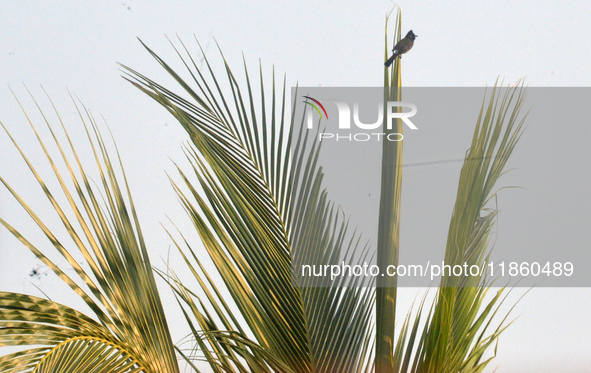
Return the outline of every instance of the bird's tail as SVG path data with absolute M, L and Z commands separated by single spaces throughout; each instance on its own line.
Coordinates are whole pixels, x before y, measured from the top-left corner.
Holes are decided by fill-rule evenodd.
M 394 53 L 385 63 L 384 65 L 387 67 L 391 67 L 390 66 L 398 55 L 399 54 Z

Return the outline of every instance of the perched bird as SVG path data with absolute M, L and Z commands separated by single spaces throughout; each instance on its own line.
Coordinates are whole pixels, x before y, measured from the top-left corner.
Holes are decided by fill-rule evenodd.
M 385 62 L 385 66 L 388 67 L 392 64 L 396 57 L 408 52 L 413 47 L 416 36 L 411 29 L 403 39 L 402 39 L 394 46 L 393 50 L 393 55 Z

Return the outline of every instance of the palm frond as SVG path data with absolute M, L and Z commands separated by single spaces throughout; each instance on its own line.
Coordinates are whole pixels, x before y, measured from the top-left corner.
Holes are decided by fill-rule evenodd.
M 100 186 L 93 186 L 84 168 L 61 119 L 55 110 L 57 120 L 64 132 L 67 146 L 62 145 L 49 119 L 35 102 L 59 152 L 59 158 L 53 157 L 29 117 L 27 117 L 65 198 L 67 206 L 60 205 L 57 201 L 58 190 L 51 190 L 36 168 L 3 125 L 67 232 L 67 236 L 58 238 L 4 178 L 0 180 L 34 221 L 57 251 L 74 269 L 79 279 L 86 285 L 85 289 L 69 276 L 41 250 L 1 217 L 0 222 L 77 294 L 90 307 L 98 321 L 53 302 L 18 294 L 5 294 L 0 309 L 0 329 L 4 334 L 2 345 L 43 345 L 27 355 L 20 353 L 0 357 L 1 364 L 15 365 L 14 372 L 26 369 L 19 362 L 25 359 L 39 371 L 52 371 L 57 366 L 74 361 L 95 366 L 96 371 L 111 371 L 178 372 L 178 366 L 171 338 L 148 255 L 124 172 L 118 174 L 92 116 L 85 108 L 74 101 L 89 141 L 99 175 Z M 86 271 L 71 254 L 78 251 L 91 269 Z M 60 158 L 67 171 L 63 177 L 58 162 Z M 99 356 L 105 365 L 90 363 Z
M 459 277 L 444 275 L 435 302 L 430 310 L 422 335 L 415 333 L 419 315 L 413 327 L 413 333 L 407 342 L 402 338 L 400 343 L 407 343 L 411 346 L 416 345 L 416 350 L 406 348 L 405 363 L 398 371 L 427 372 L 481 372 L 492 358 L 484 359 L 485 353 L 497 340 L 506 327 L 507 314 L 494 330 L 490 330 L 500 308 L 507 296 L 503 287 L 487 301 L 486 297 L 493 283 L 487 277 L 486 264 L 490 255 L 490 235 L 497 216 L 497 210 L 487 207 L 487 203 L 495 194 L 493 190 L 522 132 L 525 116 L 518 118 L 525 98 L 525 91 L 522 84 L 518 83 L 513 88 L 493 87 L 488 99 L 484 98 L 471 145 L 467 152 L 460 176 L 456 202 L 450 224 L 444 264 L 477 266 L 483 269 L 479 275 Z M 414 354 L 414 362 L 411 368 L 408 364 Z M 409 327 L 407 319 L 403 331 Z
M 380 272 L 386 274 L 386 268 L 390 265 L 398 266 L 399 256 L 400 224 L 400 214 L 402 182 L 402 166 L 403 146 L 401 141 L 384 141 L 382 147 L 382 154 L 380 200 L 377 246 L 377 262 L 381 265 Z M 376 373 L 384 373 L 391 372 L 395 364 L 393 357 L 395 334 L 397 291 L 397 276 L 386 276 L 378 279 L 378 286 L 376 293 Z M 384 68 L 384 102 L 401 100 L 401 61 L 398 57 L 392 65 L 392 69 Z M 401 38 L 401 13 L 399 7 L 396 14 L 394 44 Z M 390 130 L 384 128 L 385 132 L 402 134 L 402 122 L 399 118 L 393 124 Z M 389 54 L 388 39 L 388 17 L 386 17 L 385 54 L 387 59 Z
M 225 72 L 228 88 L 224 88 L 205 57 L 209 79 L 182 45 L 188 57 L 179 54 L 193 81 L 194 88 L 152 51 L 147 49 L 185 91 L 192 101 L 183 98 L 130 68 L 124 67 L 128 80 L 166 108 L 188 132 L 193 143 L 186 148 L 200 189 L 195 186 L 187 172 L 179 170 L 184 186 L 174 183 L 182 203 L 192 220 L 216 269 L 224 284 L 224 289 L 220 290 L 199 260 L 199 255 L 193 247 L 183 241 L 181 251 L 186 251 L 186 262 L 198 280 L 205 298 L 197 298 L 178 282 L 171 282 L 203 333 L 238 332 L 242 338 L 250 337 L 259 346 L 295 372 L 317 372 L 363 370 L 368 364 L 366 349 L 371 337 L 369 322 L 374 291 L 341 287 L 325 288 L 296 287 L 292 281 L 292 265 L 297 259 L 292 248 L 314 242 L 325 261 L 335 257 L 345 243 L 346 222 L 322 189 L 322 172 L 316 161 L 318 148 L 306 146 L 288 118 L 285 77 L 282 90 L 277 91 L 274 72 L 270 89 L 266 89 L 260 67 L 257 89 L 252 81 L 244 63 L 245 88 L 241 88 L 225 60 Z M 235 350 L 235 343 L 208 344 L 211 358 L 221 362 L 224 344 Z M 245 325 L 232 318 L 230 308 L 236 306 Z M 231 306 L 221 295 L 221 291 L 229 291 L 233 302 Z M 242 368 L 234 361 L 234 369 L 255 369 L 247 360 Z M 213 310 L 215 316 L 209 316 L 208 309 Z M 254 100 L 257 90 L 260 103 Z

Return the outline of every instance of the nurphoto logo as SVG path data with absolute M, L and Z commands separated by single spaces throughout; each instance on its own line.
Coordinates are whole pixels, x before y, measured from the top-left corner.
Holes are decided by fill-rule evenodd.
M 328 140 L 341 141 L 369 141 L 373 139 L 379 141 L 401 141 L 403 137 L 402 133 L 380 132 L 367 132 L 369 131 L 383 128 L 384 116 L 384 109 L 383 102 L 380 101 L 374 104 L 377 109 L 377 120 L 374 122 L 365 123 L 360 120 L 360 106 L 358 101 L 353 102 L 353 107 L 352 114 L 350 104 L 341 100 L 326 100 L 325 98 L 324 103 L 330 103 L 335 105 L 338 113 L 338 132 L 322 131 L 318 136 L 318 141 Z M 409 118 L 413 117 L 417 112 L 417 108 L 415 104 L 406 102 L 392 101 L 388 101 L 385 112 L 386 118 L 386 130 L 392 130 L 394 119 L 400 119 L 412 130 L 418 129 Z M 327 111 L 324 105 L 318 100 L 309 96 L 301 96 L 306 99 L 303 103 L 310 106 L 316 110 L 306 110 L 306 121 L 308 129 L 314 129 L 314 112 L 318 113 L 319 118 L 334 123 L 335 119 L 329 120 Z M 355 133 L 350 132 L 351 128 L 351 119 L 356 127 L 354 128 L 364 131 Z M 406 108 L 411 110 L 404 112 L 398 108 Z M 365 104 L 364 110 L 370 110 Z

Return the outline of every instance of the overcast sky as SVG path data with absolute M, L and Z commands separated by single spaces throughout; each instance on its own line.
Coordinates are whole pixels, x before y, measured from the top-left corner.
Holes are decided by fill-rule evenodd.
M 240 72 L 243 52 L 247 62 L 254 70 L 259 58 L 268 73 L 274 65 L 278 76 L 287 75 L 288 85 L 319 86 L 380 86 L 383 74 L 385 16 L 393 8 L 389 1 L 109 1 L 21 1 L 4 1 L 0 10 L 0 119 L 34 156 L 33 139 L 8 85 L 31 112 L 35 109 L 23 86 L 24 82 L 48 111 L 49 106 L 39 85 L 45 88 L 76 135 L 76 118 L 67 90 L 78 96 L 97 118 L 104 116 L 120 149 L 143 226 L 157 265 L 170 244 L 159 224 L 169 217 L 182 227 L 188 224 L 168 183 L 165 171 L 173 172 L 172 160 L 182 162 L 181 143 L 188 138 L 166 113 L 120 77 L 118 61 L 160 81 L 170 81 L 137 40 L 141 39 L 162 57 L 179 67 L 174 51 L 165 37 L 180 37 L 196 53 L 195 35 L 216 67 L 222 67 L 214 37 L 231 65 Z M 525 76 L 529 86 L 591 87 L 591 37 L 591 1 L 464 1 L 401 1 L 403 33 L 411 29 L 419 36 L 412 51 L 403 58 L 403 85 L 410 86 L 491 86 L 500 75 L 509 83 Z M 582 223 L 554 233 L 551 239 L 558 243 L 563 236 L 589 250 L 588 234 L 589 188 L 589 129 L 573 128 L 546 138 L 542 129 L 530 124 L 517 150 L 514 166 L 525 176 L 508 180 L 526 188 L 518 193 L 510 192 L 498 201 L 502 210 L 498 244 L 516 241 L 547 230 L 542 226 L 554 220 L 571 219 Z M 498 357 L 491 366 L 499 372 L 591 372 L 590 289 L 534 289 L 521 300 L 512 316 L 520 316 L 500 339 Z M 416 195 L 406 197 L 402 219 L 410 222 L 403 242 L 412 242 L 412 223 L 420 222 L 427 212 L 441 214 L 432 219 L 442 233 L 447 227 L 455 193 L 459 164 L 408 170 L 408 182 L 421 183 L 425 176 L 440 175 L 450 187 L 441 189 L 440 204 Z M 28 274 L 37 261 L 2 228 L 0 232 L 0 290 L 38 294 Z M 43 203 L 4 136 L 0 134 L 0 174 L 12 182 L 34 205 Z M 0 215 L 20 227 L 28 227 L 25 217 L 3 189 L 0 193 Z M 60 301 L 79 304 L 64 292 L 51 276 L 42 276 L 37 284 Z M 549 170 L 544 178 L 528 178 L 527 174 L 544 175 L 543 155 L 553 151 L 556 170 Z M 522 206 L 549 204 L 545 221 L 541 214 L 517 208 L 519 201 L 529 201 Z M 550 204 L 545 193 L 527 192 L 540 183 L 561 195 Z M 442 149 L 443 157 L 463 154 L 466 148 Z M 183 324 L 172 322 L 176 339 L 182 337 Z M 440 236 L 434 235 L 433 245 L 444 246 Z M 471 134 L 472 128 L 458 130 L 463 136 Z M 412 300 L 416 290 L 403 293 Z M 409 303 L 399 305 L 404 314 Z M 579 215 L 571 216 L 571 204 Z

